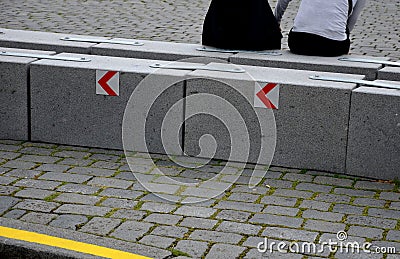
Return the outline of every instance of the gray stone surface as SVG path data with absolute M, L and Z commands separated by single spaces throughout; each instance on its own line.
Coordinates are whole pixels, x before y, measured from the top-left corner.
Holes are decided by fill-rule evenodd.
M 173 84 L 170 88 L 168 82 L 179 81 L 181 77 L 189 72 L 178 70 L 158 71 L 148 66 L 159 62 L 155 61 L 112 57 L 90 56 L 91 62 L 38 61 L 31 64 L 32 126 L 32 140 L 64 144 L 106 148 L 122 149 L 122 119 L 129 99 L 133 91 L 146 75 L 153 73 L 152 82 L 153 91 L 143 90 L 135 95 L 133 101 L 137 107 L 151 107 L 153 100 L 152 93 L 158 90 L 162 91 L 168 89 L 157 100 L 150 110 L 148 116 L 139 112 L 128 112 L 126 119 L 130 128 L 129 120 L 136 123 L 139 119 L 147 119 L 147 136 L 145 142 L 140 144 L 128 141 L 127 148 L 131 147 L 137 151 L 145 151 L 146 142 L 150 152 L 165 153 L 164 148 L 161 144 L 161 133 L 162 119 L 172 105 L 183 97 L 183 83 Z M 96 95 L 96 70 L 120 71 L 120 93 L 119 97 Z M 170 123 L 175 123 L 179 125 L 182 121 L 183 108 L 182 104 L 172 116 Z M 74 54 L 58 54 L 62 56 L 90 58 L 84 55 Z M 173 154 L 181 154 L 180 150 L 168 150 Z M 51 79 L 45 75 L 49 74 L 55 75 Z M 156 132 L 150 134 L 150 127 Z M 132 104 L 128 109 L 133 109 Z
M 239 256 L 245 249 L 244 247 L 230 245 L 228 244 L 216 244 L 211 247 L 211 249 L 205 258 L 208 259 L 219 258 L 223 259 L 238 258 Z
M 154 224 L 139 222 L 131 221 L 127 221 L 123 223 L 110 235 L 123 240 L 131 241 L 135 241 L 146 233 L 153 225 Z
M 65 214 L 59 216 L 51 222 L 50 223 L 49 225 L 52 226 L 60 228 L 76 230 L 77 228 L 77 226 L 81 225 L 87 222 L 88 220 L 86 216 L 80 215 L 71 215 Z
M 6 211 L 8 210 L 20 201 L 19 199 L 12 197 L 4 197 L 2 196 L 0 200 L 0 212 L 1 214 Z
M 354 84 L 335 83 L 310 80 L 308 76 L 315 75 L 338 76 L 338 74 L 319 72 L 287 70 L 275 68 L 259 68 L 247 66 L 242 67 L 258 82 L 265 84 L 271 82 L 280 84 L 280 108 L 273 111 L 276 124 L 276 147 L 272 164 L 276 164 L 290 167 L 323 170 L 339 173 L 345 172 L 346 152 L 350 101 L 351 91 L 355 88 Z M 259 108 L 255 108 L 253 113 L 254 85 L 245 74 L 205 71 L 195 71 L 189 75 L 203 78 L 187 81 L 187 96 L 195 98 L 198 93 L 206 93 L 224 98 L 230 103 L 241 113 L 250 135 L 250 146 L 256 147 L 260 145 L 257 130 L 260 126 L 256 124 L 258 120 L 255 112 L 265 119 L 260 122 L 270 124 L 264 126 L 270 135 L 266 136 L 266 144 L 273 145 L 273 119 L 271 110 Z M 198 143 L 201 135 L 210 134 L 217 140 L 218 148 L 213 158 L 228 159 L 230 151 L 232 138 L 245 142 L 245 134 L 240 132 L 236 126 L 228 131 L 234 136 L 230 139 L 226 126 L 209 116 L 203 115 L 198 115 L 185 122 L 185 153 L 193 155 L 200 154 Z M 186 101 L 186 112 L 197 109 L 203 109 L 207 106 L 219 105 L 214 101 L 207 101 L 207 105 L 203 101 L 199 103 Z M 254 162 L 258 155 L 257 148 L 251 148 L 249 160 Z M 364 76 L 341 74 L 341 77 L 360 79 Z M 210 151 L 204 157 L 210 157 L 214 152 Z M 262 153 L 265 161 L 268 153 Z M 214 81 L 222 79 L 225 83 Z M 231 84 L 230 88 L 225 84 Z M 210 143 L 206 144 L 211 147 Z
M 262 55 L 250 53 L 239 53 L 230 58 L 230 62 L 237 64 L 246 65 L 283 68 L 300 70 L 319 71 L 339 73 L 365 75 L 368 80 L 372 80 L 376 79 L 376 76 L 379 69 L 383 68 L 383 65 L 379 64 L 341 61 L 337 59 L 340 57 L 321 57 L 298 55 L 294 54 L 289 51 L 282 51 L 282 55 Z M 362 56 L 352 55 L 354 56 L 342 56 L 344 57 L 367 58 L 372 59 L 370 58 L 378 59 L 374 57 Z M 388 60 L 388 58 L 378 58 L 384 60 Z
M 400 91 L 392 89 L 381 89 L 369 87 L 361 87 L 353 91 L 350 118 L 349 138 L 347 160 L 347 171 L 349 174 L 368 177 L 391 180 L 399 177 L 400 158 L 399 154 L 400 150 Z
M 5 56 L 0 56 L 0 79 L 1 77 L 0 88 L 0 138 L 3 139 L 28 140 L 29 136 L 29 111 L 28 107 L 29 103 L 29 89 L 28 78 L 29 64 L 38 59 L 32 58 L 15 57 Z M 52 55 L 55 52 L 38 51 L 24 50 L 18 49 L 0 48 L 0 51 L 42 54 Z M 0 38 L 5 37 L 4 34 L 0 34 Z
M 81 229 L 80 227 L 80 231 L 93 234 L 100 235 L 106 235 L 118 226 L 121 222 L 122 221 L 118 219 L 102 218 L 96 217 L 87 222 Z
M 175 249 L 177 249 L 188 254 L 194 258 L 201 258 L 202 256 L 206 251 L 208 247 L 208 244 L 205 242 L 190 240 L 181 240 L 183 241 L 179 241 L 175 247 Z
M 378 71 L 378 79 L 384 80 L 395 81 L 400 81 L 400 68 L 398 67 L 392 67 L 388 66 L 390 67 L 386 67 Z
M 175 239 L 167 237 L 164 237 L 152 235 L 147 235 L 144 237 L 139 241 L 140 243 L 149 245 L 166 249 L 167 248 L 175 241 Z
M 219 231 L 198 230 L 195 230 L 190 236 L 189 238 L 195 240 L 226 243 L 231 244 L 237 244 L 242 238 L 242 236 L 238 234 L 231 233 L 227 233 Z

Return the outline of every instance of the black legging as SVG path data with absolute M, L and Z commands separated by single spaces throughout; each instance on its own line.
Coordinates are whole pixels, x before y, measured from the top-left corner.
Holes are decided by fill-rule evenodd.
M 350 42 L 349 37 L 343 41 L 338 41 L 329 39 L 318 35 L 302 32 L 294 32 L 291 30 L 288 37 L 288 44 L 291 52 L 302 55 L 317 56 L 338 56 L 348 54 L 350 49 Z

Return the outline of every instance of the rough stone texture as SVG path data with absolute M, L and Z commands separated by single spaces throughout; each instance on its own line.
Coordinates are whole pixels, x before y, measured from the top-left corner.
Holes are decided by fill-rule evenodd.
M 145 244 L 162 248 L 164 248 L 164 249 L 170 246 L 175 240 L 176 239 L 165 237 L 150 235 L 148 235 L 144 237 L 138 242 Z
M 117 219 L 103 218 L 96 217 L 92 219 L 81 228 L 80 227 L 80 231 L 99 235 L 105 235 L 107 234 L 117 227 L 121 222 L 121 221 Z
M 179 241 L 175 247 L 175 249 L 177 249 L 188 254 L 194 258 L 201 258 L 203 254 L 204 254 L 208 247 L 208 244 L 205 242 L 189 240 L 181 240 L 183 241 Z
M 28 78 L 29 64 L 38 59 L 32 58 L 16 57 L 4 56 L 0 56 L 0 79 L 1 77 L 0 88 L 0 139 L 28 140 L 29 135 L 28 100 L 29 98 L 28 93 L 29 89 Z M 0 48 L 0 51 L 29 53 L 34 54 L 40 54 L 51 55 L 55 52 L 35 51 L 18 49 Z M 5 37 L 4 34 L 0 34 L 0 40 Z
M 60 204 L 53 202 L 49 202 L 38 200 L 25 199 L 16 205 L 14 208 L 42 212 L 46 212 L 46 213 L 50 212 L 59 206 Z
M 230 245 L 228 244 L 216 244 L 211 247 L 211 249 L 205 258 L 208 259 L 218 258 L 225 259 L 236 258 L 246 249 L 243 247 Z
M 123 223 L 110 235 L 123 240 L 131 241 L 135 241 L 148 231 L 153 225 L 154 224 L 139 222 L 132 221 L 128 221 Z
M 50 223 L 49 225 L 52 226 L 60 228 L 76 230 L 78 225 L 80 225 L 86 223 L 88 220 L 86 216 L 77 215 L 73 215 L 63 214 L 65 215 L 61 215 L 51 222 Z
M 381 89 L 370 87 L 361 87 L 353 91 L 350 118 L 349 139 L 347 161 L 347 172 L 354 175 L 391 180 L 399 176 L 398 169 L 400 166 L 400 158 L 398 155 L 400 151 L 400 116 L 400 91 L 392 89 Z
M 400 81 L 400 68 L 396 67 L 386 67 L 378 71 L 378 79 L 384 80 L 395 81 Z

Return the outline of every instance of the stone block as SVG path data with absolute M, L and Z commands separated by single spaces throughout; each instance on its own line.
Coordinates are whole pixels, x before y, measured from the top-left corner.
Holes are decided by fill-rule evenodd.
M 256 162 L 260 153 L 261 164 L 268 164 L 273 154 L 272 164 L 288 167 L 321 170 L 341 173 L 345 173 L 345 164 L 351 91 L 355 88 L 355 84 L 309 80 L 311 75 L 338 76 L 340 75 L 333 73 L 246 66 L 241 67 L 246 70 L 247 74 L 209 71 L 195 71 L 189 75 L 194 78 L 187 81 L 187 97 L 193 97 L 186 101 L 186 117 L 197 112 L 202 114 L 196 114 L 185 121 L 185 153 L 194 156 L 199 155 L 203 157 L 228 160 L 232 147 L 236 146 L 243 150 L 247 135 L 240 130 L 238 125 L 242 117 L 250 138 L 250 151 L 248 156 L 236 157 L 230 160 L 242 162 Z M 262 87 L 268 83 L 276 83 L 280 85 L 279 108 L 275 110 L 254 107 L 255 89 L 255 82 L 261 83 Z M 223 123 L 213 115 L 214 110 L 231 124 Z M 339 76 L 354 79 L 363 79 L 363 75 L 345 75 Z M 229 105 L 222 105 L 223 102 L 230 104 L 237 112 L 229 114 Z M 212 135 L 216 143 L 203 139 L 207 134 Z M 207 98 L 202 98 L 201 94 L 208 94 Z M 274 152 L 274 139 L 276 137 L 276 147 Z M 262 133 L 260 128 L 266 129 Z
M 58 33 L 43 32 L 35 31 L 18 30 L 6 29 L 2 29 L 3 34 L 0 34 L 0 47 L 7 47 L 29 49 L 43 50 L 54 51 L 58 53 L 64 52 L 90 54 L 90 48 L 98 43 L 66 41 L 60 39 L 62 38 L 67 37 L 81 37 L 93 39 L 110 39 L 103 37 L 87 36 Z
M 339 73 L 365 75 L 367 80 L 373 80 L 377 78 L 377 73 L 379 69 L 383 68 L 383 65 L 379 64 L 343 61 L 337 60 L 341 57 L 322 57 L 298 55 L 292 53 L 286 50 L 287 51 L 282 51 L 282 55 L 263 55 L 252 53 L 239 53 L 231 57 L 229 61 L 235 64 L 246 65 L 269 67 L 274 67 L 291 69 L 317 71 Z M 345 57 L 366 58 L 388 60 L 390 58 L 349 55 L 351 56 L 342 56 Z
M 349 138 L 347 160 L 347 173 L 353 175 L 382 179 L 392 180 L 399 177 L 400 157 L 400 90 L 368 87 L 361 87 L 353 91 L 351 105 L 349 134 Z
M 32 58 L 5 56 L 0 56 L 0 139 L 29 140 L 29 107 L 29 64 L 38 59 Z M 5 48 L 0 48 L 0 51 L 29 53 L 54 55 L 54 52 L 39 51 Z
M 137 40 L 145 45 L 139 46 L 116 44 L 103 43 L 96 45 L 91 48 L 91 53 L 95 55 L 99 55 L 123 57 L 144 59 L 163 60 L 173 61 L 190 58 L 197 57 L 217 58 L 228 61 L 229 57 L 234 55 L 229 53 L 207 52 L 195 50 L 202 46 L 198 44 L 192 44 L 172 42 L 153 41 L 143 40 Z M 115 40 L 129 40 L 127 39 L 123 39 L 115 38 Z M 131 38 L 129 41 L 133 41 Z
M 400 67 L 386 67 L 378 71 L 378 79 L 385 80 L 396 81 L 400 81 Z
M 145 133 L 140 132 L 133 134 L 127 141 L 129 147 L 133 147 L 134 151 L 145 151 L 146 144 L 149 151 L 155 153 L 161 153 L 180 154 L 179 140 L 176 150 L 166 151 L 161 140 L 161 131 L 169 128 L 163 126 L 163 119 L 171 107 L 176 103 L 174 111 L 170 114 L 168 123 L 174 125 L 182 125 L 183 104 L 177 102 L 183 98 L 183 78 L 189 71 L 169 69 L 157 70 L 149 66 L 156 63 L 166 64 L 166 61 L 143 60 L 100 56 L 90 56 L 78 54 L 67 54 L 63 53 L 59 56 L 91 58 L 91 62 L 80 62 L 41 60 L 33 63 L 31 67 L 32 121 L 32 140 L 53 143 L 114 149 L 123 149 L 122 128 L 125 110 L 132 93 L 147 75 L 153 74 L 147 81 L 146 88 L 141 87 L 132 98 L 125 117 L 128 122 L 127 133 L 139 128 L 132 129 L 134 123 L 140 124 L 147 129 Z M 118 71 L 120 75 L 119 86 L 119 96 L 96 95 L 96 70 L 113 71 Z M 176 130 L 176 139 L 181 139 Z M 146 134 L 146 140 L 140 139 Z M 146 115 L 145 106 L 149 111 Z M 161 93 L 157 98 L 157 93 Z

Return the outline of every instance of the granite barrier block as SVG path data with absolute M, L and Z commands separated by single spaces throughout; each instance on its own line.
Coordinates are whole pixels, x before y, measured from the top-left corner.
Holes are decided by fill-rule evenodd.
M 199 44 L 193 44 L 170 42 L 153 41 L 143 40 L 137 40 L 137 41 L 145 44 L 141 46 L 137 46 L 117 44 L 101 43 L 92 47 L 92 54 L 97 55 L 113 56 L 135 58 L 146 59 L 175 61 L 189 58 L 198 57 L 217 58 L 228 61 L 229 57 L 233 55 L 232 53 L 204 52 L 195 49 L 203 46 Z M 129 39 L 113 38 L 116 40 L 127 40 Z
M 382 179 L 392 180 L 400 177 L 400 90 L 369 87 L 361 87 L 354 90 L 352 94 L 351 103 L 348 150 L 347 159 L 347 173 L 354 175 Z
M 378 71 L 378 79 L 382 80 L 395 81 L 400 81 L 400 67 L 386 67 Z
M 277 56 L 273 55 L 264 55 L 249 53 L 239 53 L 231 57 L 229 61 L 235 64 L 268 67 L 274 67 L 291 69 L 302 70 L 318 71 L 338 73 L 353 74 L 365 75 L 367 80 L 375 80 L 377 77 L 377 73 L 379 69 L 383 68 L 384 65 L 378 64 L 343 61 L 338 60 L 339 57 L 325 57 L 309 56 L 297 55 L 286 50 L 282 51 L 282 55 Z M 364 56 L 349 55 L 341 57 L 353 57 L 372 58 L 372 57 Z M 373 59 L 389 60 L 389 58 L 379 57 L 373 57 Z
M 122 128 L 124 112 L 132 93 L 146 76 L 152 74 L 152 78 L 147 85 L 151 90 L 142 87 L 133 104 L 135 111 L 129 110 L 128 114 L 133 122 L 146 121 L 146 141 L 149 151 L 155 153 L 167 153 L 164 149 L 161 139 L 161 131 L 167 131 L 168 127 L 164 128 L 162 124 L 166 113 L 174 104 L 183 98 L 183 82 L 176 82 L 170 86 L 171 82 L 182 79 L 189 71 L 171 69 L 165 70 L 159 70 L 148 67 L 152 64 L 157 63 L 163 64 L 169 62 L 88 55 L 60 53 L 59 56 L 91 58 L 92 62 L 76 62 L 43 60 L 32 63 L 31 67 L 32 121 L 32 140 L 45 142 L 115 149 L 123 149 Z M 120 82 L 119 96 L 96 95 L 96 70 L 107 71 L 119 71 Z M 183 103 L 175 107 L 175 111 L 169 118 L 169 123 L 181 125 L 183 115 Z M 135 141 L 135 151 L 146 151 L 143 146 L 137 145 Z M 173 154 L 181 154 L 181 149 L 177 148 L 167 152 Z M 162 91 L 156 100 L 152 98 L 152 92 Z M 146 105 L 152 105 L 148 114 L 143 110 Z M 177 130 L 176 135 L 181 139 Z M 139 134 L 134 133 L 132 138 Z
M 6 29 L 0 28 L 1 33 L 0 36 L 0 47 L 20 48 L 27 49 L 45 50 L 50 51 L 54 51 L 58 53 L 64 52 L 77 53 L 90 54 L 90 48 L 98 43 L 79 42 L 67 41 L 61 40 L 61 38 L 68 37 L 83 37 L 92 39 L 110 39 L 110 38 L 90 36 L 74 35 L 70 34 L 56 33 L 44 32 L 36 31 L 16 30 Z
M 0 56 L 0 139 L 29 140 L 29 90 L 29 64 L 38 59 L 34 58 L 16 57 L 8 56 Z M 54 52 L 30 50 L 22 49 L 0 48 L 0 51 L 29 53 L 36 54 L 46 54 L 48 55 L 55 54 Z
M 317 74 L 323 76 L 337 76 L 355 79 L 363 79 L 364 75 L 353 75 L 272 68 L 264 68 L 248 66 L 241 66 L 257 82 L 263 86 L 268 83 L 280 83 L 279 109 L 273 111 L 276 123 L 276 147 L 272 164 L 287 167 L 321 170 L 339 173 L 345 173 L 345 168 L 350 100 L 352 90 L 357 86 L 353 84 L 310 80 L 309 76 Z M 249 162 L 255 162 L 260 150 L 260 138 L 269 138 L 268 129 L 264 135 L 259 132 L 260 125 L 264 125 L 273 132 L 273 121 L 271 121 L 271 109 L 254 108 L 255 88 L 255 82 L 249 79 L 248 75 L 222 72 L 202 71 L 195 71 L 189 75 L 195 78 L 187 80 L 187 97 L 194 96 L 198 94 L 209 94 L 223 98 L 233 105 L 242 116 L 249 130 L 250 140 L 250 147 Z M 185 127 L 184 147 L 185 153 L 193 156 L 198 155 L 208 158 L 213 157 L 213 151 L 216 159 L 226 159 L 229 155 L 232 139 L 244 141 L 244 134 L 238 131 L 236 125 L 229 128 L 214 116 L 199 114 L 186 120 Z M 186 114 L 194 109 L 204 109 L 204 107 L 213 107 L 218 108 L 217 102 L 209 97 L 209 101 L 203 99 L 203 104 L 188 100 L 186 104 Z M 199 146 L 201 136 L 213 135 L 215 142 L 207 142 L 203 139 L 202 147 Z M 247 162 L 244 157 L 239 162 Z M 270 151 L 270 147 L 263 147 L 268 150 L 266 154 Z M 262 118 L 259 123 L 257 115 Z

